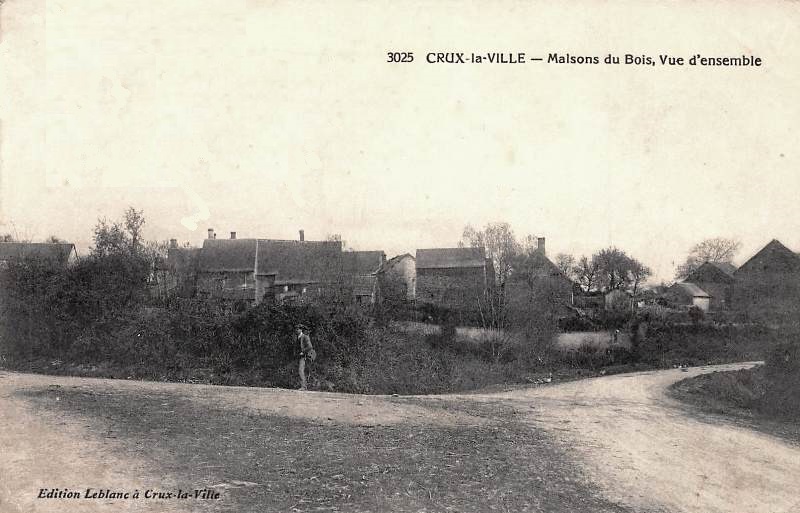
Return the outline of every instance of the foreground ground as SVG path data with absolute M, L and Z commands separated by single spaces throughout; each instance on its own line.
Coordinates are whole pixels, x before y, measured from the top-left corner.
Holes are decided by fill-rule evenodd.
M 422 397 L 353 396 L 336 394 L 0 373 L 0 511 L 521 511 L 581 512 L 624 511 L 749 512 L 790 513 L 800 510 L 795 486 L 800 478 L 800 446 L 709 416 L 697 417 L 664 393 L 667 387 L 678 380 L 714 369 L 702 368 L 623 375 L 497 393 Z M 82 490 L 89 487 L 116 490 L 190 490 L 208 488 L 220 494 L 220 499 L 90 500 L 71 501 L 35 498 L 41 488 Z

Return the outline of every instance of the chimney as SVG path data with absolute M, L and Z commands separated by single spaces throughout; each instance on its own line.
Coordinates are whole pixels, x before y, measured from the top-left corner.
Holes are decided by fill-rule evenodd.
M 215 237 L 214 229 L 212 228 L 208 228 L 208 239 L 214 239 Z
M 304 235 L 304 231 L 305 230 L 301 229 L 299 231 L 299 239 L 301 242 L 305 240 Z
M 170 249 L 174 249 L 178 247 L 177 241 L 178 240 L 173 238 L 169 240 L 169 247 Z
M 546 256 L 545 243 L 545 237 L 538 237 L 537 240 L 537 250 L 541 252 L 542 254 Z
M 231 231 L 230 234 L 230 239 L 232 240 L 236 239 L 236 233 L 235 231 Z

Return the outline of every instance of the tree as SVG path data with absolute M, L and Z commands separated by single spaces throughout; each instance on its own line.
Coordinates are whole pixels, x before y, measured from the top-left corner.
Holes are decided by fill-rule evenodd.
M 564 275 L 572 280 L 575 274 L 574 271 L 576 261 L 574 256 L 569 254 L 562 253 L 558 253 L 555 258 L 555 264 Z
M 521 245 L 516 239 L 513 231 L 509 224 L 505 222 L 487 223 L 483 230 L 477 230 L 469 224 L 465 227 L 458 245 L 460 247 L 485 247 L 487 257 L 491 259 L 495 270 L 497 284 L 503 288 L 512 269 L 512 260 L 521 252 Z
M 99 219 L 94 229 L 94 246 L 91 253 L 96 256 L 104 256 L 116 254 L 140 254 L 145 247 L 142 231 L 145 221 L 142 211 L 138 211 L 131 206 L 124 212 L 124 221 L 110 221 L 104 218 Z
M 630 258 L 629 267 L 628 271 L 630 278 L 630 282 L 632 286 L 632 292 L 635 299 L 640 285 L 648 279 L 652 274 L 652 270 L 647 266 L 635 259 Z
M 741 247 L 741 243 L 737 240 L 718 237 L 716 238 L 706 239 L 692 247 L 687 257 L 685 262 L 677 267 L 675 276 L 677 280 L 685 279 L 705 262 L 718 263 L 731 263 Z
M 592 256 L 592 260 L 597 267 L 597 284 L 606 291 L 615 290 L 629 290 L 635 294 L 642 283 L 653 274 L 651 269 L 634 258 L 630 257 L 623 251 L 613 246 L 602 250 Z
M 67 243 L 67 241 L 55 235 L 51 235 L 44 241 L 47 243 L 54 243 L 58 244 Z
M 589 292 L 597 287 L 597 278 L 599 270 L 596 260 L 593 258 L 589 258 L 584 255 L 580 258 L 578 262 L 574 267 L 573 272 L 578 282 L 585 291 Z

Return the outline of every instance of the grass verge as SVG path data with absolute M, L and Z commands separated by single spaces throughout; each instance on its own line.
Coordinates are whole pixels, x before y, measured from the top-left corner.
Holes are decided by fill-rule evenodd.
M 773 414 L 768 407 L 770 399 L 766 392 L 767 384 L 764 368 L 760 366 L 755 368 L 735 371 L 710 373 L 683 380 L 672 385 L 668 390 L 669 395 L 692 407 L 702 420 L 717 422 L 722 418 L 729 422 L 775 436 L 796 444 L 800 444 L 800 425 L 797 420 Z

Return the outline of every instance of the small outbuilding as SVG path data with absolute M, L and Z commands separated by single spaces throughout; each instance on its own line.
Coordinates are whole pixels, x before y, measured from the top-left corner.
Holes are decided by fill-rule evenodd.
M 679 305 L 695 306 L 706 313 L 709 310 L 711 298 L 709 294 L 694 283 L 686 282 L 678 282 L 667 289 L 666 295 L 669 300 Z

